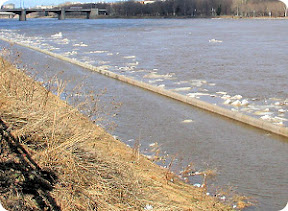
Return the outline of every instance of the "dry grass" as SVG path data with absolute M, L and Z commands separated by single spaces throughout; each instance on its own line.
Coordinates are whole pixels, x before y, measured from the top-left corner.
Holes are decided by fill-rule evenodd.
M 74 210 L 146 210 L 152 206 L 154 210 L 230 210 L 216 199 L 203 194 L 203 189 L 192 187 L 182 182 L 170 172 L 154 164 L 139 153 L 139 143 L 132 149 L 115 139 L 93 123 L 86 117 L 79 113 L 77 109 L 60 100 L 59 96 L 65 85 L 60 81 L 54 80 L 47 84 L 46 89 L 10 64 L 0 59 L 0 118 L 3 122 L 0 135 L 1 141 L 0 170 L 1 194 L 0 198 L 3 206 L 10 210 L 31 210 L 35 209 Z M 89 111 L 96 112 L 97 103 Z M 59 97 L 52 95 L 52 91 Z M 94 103 L 96 99 L 91 99 Z

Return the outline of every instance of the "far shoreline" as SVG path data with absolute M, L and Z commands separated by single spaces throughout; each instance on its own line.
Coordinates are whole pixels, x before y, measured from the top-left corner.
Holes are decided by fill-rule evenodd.
M 237 16 L 226 15 L 220 16 L 170 16 L 113 16 L 101 15 L 94 19 L 90 19 L 88 20 L 107 19 L 212 19 L 229 19 L 238 20 L 242 19 L 255 20 L 287 20 L 288 18 L 288 17 L 282 17 L 280 16 L 276 17 L 270 16 L 272 17 L 264 16 L 255 17 Z M 59 19 L 55 16 L 39 16 L 29 17 L 29 15 L 28 14 L 27 19 Z M 66 20 L 73 19 L 87 19 L 86 16 L 82 16 L 68 17 L 64 19 Z M 14 19 L 18 20 L 19 19 L 18 15 L 16 15 L 12 18 L 1 18 L 0 16 L 0 20 L 5 20 Z

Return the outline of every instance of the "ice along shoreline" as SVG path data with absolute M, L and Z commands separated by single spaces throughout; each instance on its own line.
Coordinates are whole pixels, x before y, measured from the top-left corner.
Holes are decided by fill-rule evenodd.
M 133 79 L 123 75 L 117 74 L 103 68 L 98 67 L 70 58 L 36 47 L 25 44 L 1 37 L 0 39 L 6 42 L 19 45 L 42 53 L 53 57 L 79 66 L 98 73 L 106 76 L 138 87 L 170 98 L 193 106 L 223 116 L 240 122 L 263 130 L 286 137 L 288 137 L 288 128 L 284 126 L 276 125 L 262 119 L 257 119 L 253 117 L 237 111 L 228 109 L 217 105 L 206 102 L 190 96 L 185 96 L 185 95 L 168 90 L 163 87 L 159 87 L 140 81 Z

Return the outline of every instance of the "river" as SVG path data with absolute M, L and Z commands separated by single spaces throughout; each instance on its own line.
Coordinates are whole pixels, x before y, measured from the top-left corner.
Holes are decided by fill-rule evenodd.
M 0 36 L 53 52 L 139 80 L 162 87 L 215 104 L 281 125 L 287 126 L 288 111 L 287 58 L 288 52 L 286 30 L 288 24 L 287 20 L 247 20 L 213 19 L 186 19 L 182 20 L 172 19 L 125 20 L 121 19 L 79 20 L 30 19 L 26 22 L 19 22 L 15 20 L 0 20 Z M 23 63 L 35 68 L 39 78 L 48 77 L 61 72 L 58 77 L 69 81 L 68 89 L 80 83 L 84 84 L 86 91 L 98 91 L 106 88 L 108 92 L 103 95 L 103 102 L 122 102 L 119 112 L 112 118 L 118 126 L 114 128 L 113 134 L 132 147 L 135 139 L 140 139 L 142 153 L 148 153 L 149 145 L 158 142 L 163 153 L 177 156 L 175 171 L 192 162 L 199 171 L 208 168 L 217 169 L 216 180 L 210 182 L 210 186 L 237 189 L 237 191 L 253 198 L 258 203 L 245 210 L 281 210 L 288 201 L 288 170 L 287 166 L 288 156 L 288 143 L 287 139 L 242 124 L 147 91 L 114 80 L 39 53 L 21 47 L 11 46 L 1 40 L 0 45 L 22 52 L 21 59 Z M 233 106 L 234 101 L 240 104 Z

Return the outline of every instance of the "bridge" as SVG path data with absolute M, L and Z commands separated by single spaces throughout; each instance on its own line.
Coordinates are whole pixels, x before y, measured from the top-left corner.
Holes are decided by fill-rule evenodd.
M 13 13 L 19 15 L 19 21 L 25 21 L 27 20 L 26 16 L 28 15 L 26 14 L 37 12 L 44 12 L 45 14 L 50 12 L 58 14 L 58 19 L 60 20 L 64 20 L 66 16 L 66 13 L 77 12 L 86 13 L 87 15 L 87 19 L 94 19 L 100 14 L 107 14 L 107 10 L 105 9 L 92 8 L 88 9 L 76 8 L 58 8 L 56 9 L 4 9 L 0 10 L 0 12 L 8 12 Z

